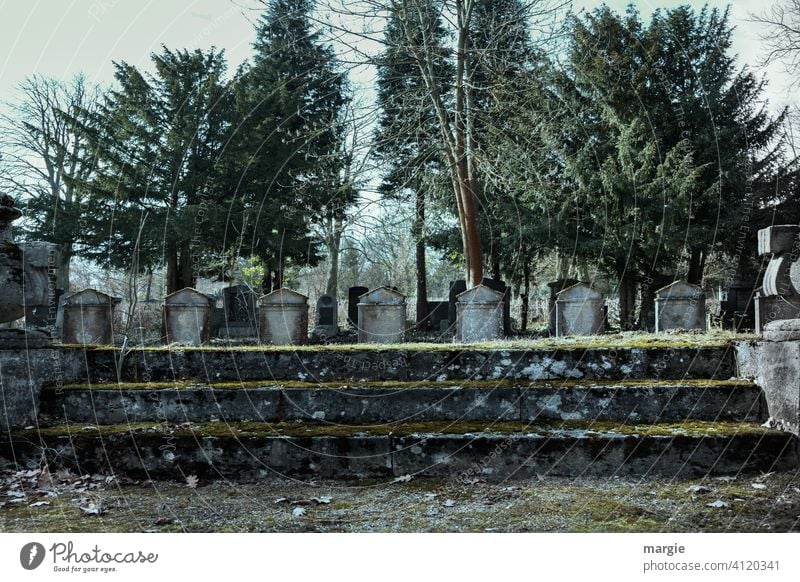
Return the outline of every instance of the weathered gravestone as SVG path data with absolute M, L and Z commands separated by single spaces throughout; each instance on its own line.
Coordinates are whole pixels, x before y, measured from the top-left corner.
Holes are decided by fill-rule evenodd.
M 557 294 L 555 303 L 556 307 L 555 311 L 556 337 L 595 335 L 603 332 L 605 321 L 604 296 L 586 283 L 579 283 L 562 290 Z
M 336 298 L 330 295 L 323 295 L 319 297 L 316 306 L 316 324 L 314 330 L 314 335 L 323 339 L 333 337 L 339 333 L 338 320 L 338 306 Z
M 308 313 L 309 309 L 307 296 L 289 289 L 282 288 L 262 296 L 259 301 L 260 325 L 260 340 L 264 343 L 279 345 L 304 344 L 308 339 Z
M 358 308 L 359 298 L 366 293 L 370 290 L 366 287 L 360 286 L 355 286 L 348 289 L 348 305 L 347 320 L 349 325 L 354 328 L 358 328 Z
M 555 337 L 556 333 L 556 304 L 557 294 L 563 290 L 576 284 L 580 283 L 580 281 L 573 279 L 560 279 L 546 284 L 550 290 L 548 309 L 549 318 L 548 316 L 549 334 Z
M 481 284 L 492 289 L 499 291 L 503 295 L 502 300 L 503 304 L 502 309 L 502 318 L 503 334 L 510 335 L 512 331 L 511 326 L 510 310 L 511 300 L 511 288 L 506 285 L 504 281 L 500 281 L 492 279 L 484 278 Z M 458 280 L 450 283 L 449 300 L 450 305 L 449 312 L 449 317 L 451 325 L 455 325 L 457 318 L 457 310 L 458 296 L 467 289 L 465 280 Z
M 458 311 L 457 320 L 458 340 L 466 343 L 498 339 L 502 335 L 503 319 L 502 293 L 485 285 L 479 285 L 459 294 L 457 306 Z
M 97 344 L 105 345 L 113 343 L 113 330 L 114 308 L 121 300 L 105 293 L 92 289 L 87 289 L 73 294 L 66 298 L 63 308 L 63 319 L 62 342 L 68 344 Z
M 219 335 L 231 338 L 240 338 L 255 337 L 258 323 L 257 304 L 257 296 L 248 285 L 242 284 L 227 287 L 222 290 L 224 319 L 219 327 Z M 216 316 L 214 324 L 216 330 L 218 321 Z
M 700 287 L 681 281 L 677 281 L 656 291 L 656 333 L 672 329 L 707 330 L 705 302 L 705 294 Z
M 359 325 L 358 338 L 360 342 L 377 343 L 397 343 L 403 341 L 406 324 L 406 307 L 405 296 L 391 287 L 380 287 L 361 296 L 358 306 L 358 317 Z
M 740 331 L 755 329 L 755 308 L 756 284 L 752 281 L 734 281 L 725 289 L 725 299 L 720 302 L 720 314 L 724 328 Z
M 209 341 L 211 333 L 211 313 L 213 305 L 212 298 L 192 288 L 184 288 L 165 297 L 164 304 L 164 325 L 165 335 L 164 339 L 166 343 L 176 343 L 193 346 L 199 346 Z

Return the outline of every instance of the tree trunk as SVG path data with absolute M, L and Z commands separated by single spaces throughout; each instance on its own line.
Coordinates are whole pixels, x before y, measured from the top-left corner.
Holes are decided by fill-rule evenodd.
M 70 265 L 73 252 L 72 244 L 66 243 L 61 246 L 62 257 L 61 255 L 62 263 L 56 271 L 56 288 L 63 289 L 67 294 L 70 289 Z
M 492 279 L 496 281 L 500 281 L 502 279 L 501 274 L 499 254 L 499 250 L 497 245 L 494 240 L 491 249 L 491 261 Z
M 180 289 L 179 285 L 178 268 L 178 256 L 176 244 L 174 242 L 167 240 L 165 250 L 166 258 L 166 293 L 170 294 Z
M 629 330 L 634 329 L 635 325 L 636 290 L 637 284 L 636 277 L 630 270 L 625 268 L 624 259 L 621 266 L 618 262 L 617 272 L 619 277 L 619 308 L 620 328 L 623 330 Z
M 530 279 L 530 266 L 526 259 L 523 264 L 523 290 L 521 298 L 521 322 L 520 329 L 523 333 L 527 330 L 529 314 Z
M 706 254 L 700 249 L 694 248 L 691 252 L 688 275 L 687 277 L 688 283 L 696 285 L 702 285 L 706 258 Z
M 417 327 L 421 329 L 429 325 L 428 316 L 426 257 L 425 216 L 425 195 L 423 189 L 418 189 L 415 198 L 415 217 L 412 232 L 415 241 L 416 285 L 416 319 Z
M 343 222 L 340 218 L 333 217 L 330 222 L 327 243 L 329 255 L 329 264 L 326 288 L 326 294 L 336 297 L 338 296 L 340 251 L 341 249 L 341 240 L 344 228 Z

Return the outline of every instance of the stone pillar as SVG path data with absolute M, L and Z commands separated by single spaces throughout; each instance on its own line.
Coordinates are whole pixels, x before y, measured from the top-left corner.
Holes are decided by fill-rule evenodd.
M 579 283 L 561 291 L 557 294 L 555 304 L 556 337 L 571 336 L 583 336 L 599 334 L 603 332 L 606 313 L 604 307 L 604 296 L 587 284 Z
M 700 287 L 681 281 L 677 281 L 656 291 L 656 333 L 672 329 L 700 330 L 705 331 L 707 328 L 705 302 L 705 294 Z
M 212 298 L 192 288 L 184 288 L 165 297 L 164 304 L 164 342 L 169 343 L 178 343 L 193 346 L 199 346 L 210 341 L 211 324 Z
M 314 336 L 324 339 L 336 336 L 339 332 L 338 321 L 338 306 L 336 298 L 330 295 L 323 295 L 319 297 L 316 306 L 316 324 L 314 330 Z
M 113 331 L 114 309 L 120 300 L 109 295 L 93 289 L 87 289 L 71 295 L 65 301 L 63 308 L 63 319 L 62 342 L 68 344 L 92 344 L 107 345 L 113 343 Z
M 262 296 L 259 301 L 260 327 L 260 342 L 279 345 L 306 344 L 308 339 L 308 313 L 309 309 L 307 296 L 286 288 L 282 288 Z
M 406 304 L 404 295 L 389 287 L 380 287 L 361 296 L 358 306 L 358 313 L 359 327 L 358 336 L 359 342 L 372 343 L 398 343 L 403 341 L 406 324 Z
M 736 346 L 738 376 L 752 378 L 764 391 L 770 418 L 779 427 L 800 436 L 800 319 L 772 321 L 765 326 L 763 341 L 753 342 L 739 342 Z
M 502 337 L 503 323 L 503 293 L 483 285 L 478 285 L 459 294 L 457 306 L 458 310 L 457 320 L 458 338 L 461 342 L 468 343 L 498 339 Z

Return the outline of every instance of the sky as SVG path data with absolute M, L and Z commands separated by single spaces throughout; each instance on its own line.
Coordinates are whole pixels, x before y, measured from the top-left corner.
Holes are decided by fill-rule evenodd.
M 145 68 L 149 66 L 149 55 L 164 44 L 172 48 L 224 48 L 232 70 L 247 57 L 254 36 L 252 22 L 257 18 L 261 5 L 258 0 L 0 0 L 0 101 L 13 100 L 18 83 L 33 72 L 67 80 L 81 71 L 95 83 L 107 84 L 113 81 L 113 61 L 120 60 Z M 764 31 L 747 21 L 750 13 L 764 11 L 772 0 L 733 0 L 732 4 L 732 23 L 736 26 L 734 50 L 740 55 L 740 62 L 756 67 L 762 44 L 758 35 Z M 788 81 L 780 66 L 772 66 L 767 72 L 769 81 L 768 96 L 774 108 L 794 99 L 788 89 Z M 657 7 L 667 8 L 687 3 L 699 9 L 704 3 L 696 0 L 663 0 L 659 2 L 645 0 L 634 3 L 646 17 Z M 575 10 L 592 9 L 602 3 L 592 0 L 573 0 Z M 607 4 L 617 10 L 623 10 L 630 0 L 607 0 Z M 730 1 L 709 0 L 709 6 L 725 7 Z

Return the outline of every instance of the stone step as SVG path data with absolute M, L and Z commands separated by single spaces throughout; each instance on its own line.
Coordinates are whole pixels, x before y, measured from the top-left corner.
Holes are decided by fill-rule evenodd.
M 41 413 L 61 422 L 112 424 L 125 422 L 162 421 L 172 422 L 241 421 L 281 422 L 299 420 L 315 420 L 349 424 L 364 423 L 476 420 L 481 421 L 592 420 L 600 421 L 667 422 L 688 419 L 763 422 L 766 418 L 766 408 L 760 387 L 748 381 L 685 380 L 680 382 L 662 381 L 620 381 L 612 383 L 564 381 L 552 382 L 480 381 L 332 383 L 327 384 L 255 382 L 206 385 L 191 383 L 143 383 L 92 385 L 70 385 L 42 391 Z
M 63 347 L 61 351 L 65 360 L 80 362 L 79 376 L 85 381 L 92 382 L 192 380 L 205 383 L 260 380 L 315 382 L 346 381 L 420 381 L 513 379 L 531 381 L 558 379 L 612 380 L 645 378 L 661 380 L 690 378 L 726 380 L 736 375 L 732 348 L 728 345 L 693 347 L 682 341 L 647 342 L 643 347 L 579 347 L 544 349 L 503 348 L 489 349 L 470 347 L 459 349 L 449 345 L 394 348 L 359 346 L 283 348 L 259 346 L 232 348 L 188 348 L 170 347 L 133 349 L 119 362 L 120 350 L 109 347 Z
M 746 472 L 786 470 L 798 467 L 798 437 L 750 423 L 698 422 L 644 425 L 572 421 L 545 423 L 493 422 L 437 422 L 356 426 L 310 423 L 142 423 L 97 426 L 77 424 L 52 426 L 13 432 L 0 447 L 0 453 L 20 466 L 39 466 L 43 459 L 53 467 L 67 467 L 80 472 L 122 472 L 134 478 L 185 478 L 188 474 L 209 478 L 258 479 L 268 475 L 283 475 L 294 478 L 366 478 L 389 479 L 411 475 L 447 477 L 467 482 L 471 479 L 534 478 L 538 476 L 644 476 L 691 477 Z

